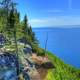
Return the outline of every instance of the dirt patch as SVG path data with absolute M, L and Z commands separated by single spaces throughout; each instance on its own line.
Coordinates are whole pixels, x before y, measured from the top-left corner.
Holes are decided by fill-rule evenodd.
M 37 69 L 40 75 L 41 80 L 44 80 L 47 74 L 48 70 L 49 69 L 40 68 L 38 69 Z

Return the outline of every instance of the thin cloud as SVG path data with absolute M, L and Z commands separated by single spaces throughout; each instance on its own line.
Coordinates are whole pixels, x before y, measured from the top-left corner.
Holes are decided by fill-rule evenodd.
M 31 27 L 45 27 L 49 26 L 52 27 L 50 26 L 54 27 L 58 27 L 56 26 L 60 27 L 58 26 L 62 27 L 61 26 L 63 27 L 65 25 L 80 25 L 80 17 L 72 16 L 61 16 L 59 17 L 53 17 L 41 19 L 32 19 L 28 22 L 33 26 Z

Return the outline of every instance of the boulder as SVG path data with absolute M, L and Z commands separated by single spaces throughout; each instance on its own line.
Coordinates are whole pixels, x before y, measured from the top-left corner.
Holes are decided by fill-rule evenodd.
M 4 68 L 4 66 L 8 68 L 9 67 L 14 68 L 15 67 L 16 68 L 17 67 L 17 63 L 18 61 L 16 56 L 13 52 L 13 54 L 11 54 L 7 52 L 2 53 L 4 54 L 0 54 L 0 67 L 3 66 Z

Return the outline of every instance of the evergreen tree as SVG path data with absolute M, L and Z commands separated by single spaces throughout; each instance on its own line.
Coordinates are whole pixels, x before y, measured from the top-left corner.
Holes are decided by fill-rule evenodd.
M 2 9 L 2 13 L 1 16 L 3 17 L 4 21 L 3 21 L 5 25 L 4 24 L 3 30 L 3 34 L 5 31 L 5 36 L 6 34 L 7 29 L 6 31 L 7 27 L 8 29 L 8 17 L 10 13 L 13 3 L 13 1 L 11 0 L 2 0 L 0 4 L 0 8 Z M 16 4 L 17 3 L 14 3 L 14 7 Z
M 25 44 L 29 41 L 28 30 L 28 20 L 26 14 L 24 17 L 23 24 L 22 28 L 23 38 L 25 42 L 24 41 L 25 45 L 27 45 Z
M 35 34 L 33 31 L 31 25 L 28 29 L 28 33 L 31 39 L 31 43 L 35 43 L 38 44 L 38 40 L 36 39 Z
M 8 18 L 8 30 L 11 34 L 12 33 L 14 39 L 15 47 L 15 51 L 18 59 L 18 50 L 17 43 L 16 30 L 16 25 L 15 27 L 16 21 L 15 12 L 14 5 L 12 3 L 12 8 L 10 12 L 10 14 Z M 18 61 L 17 70 L 17 75 L 19 75 L 19 63 Z

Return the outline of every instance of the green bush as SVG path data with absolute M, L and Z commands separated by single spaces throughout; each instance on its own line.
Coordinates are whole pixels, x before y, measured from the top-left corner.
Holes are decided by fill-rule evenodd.
M 45 50 L 41 48 L 38 48 L 40 47 L 36 44 L 33 44 L 32 47 L 32 52 L 36 53 L 38 56 L 45 56 Z
M 41 48 L 36 49 L 38 50 L 37 53 L 38 56 L 45 56 L 45 50 Z

